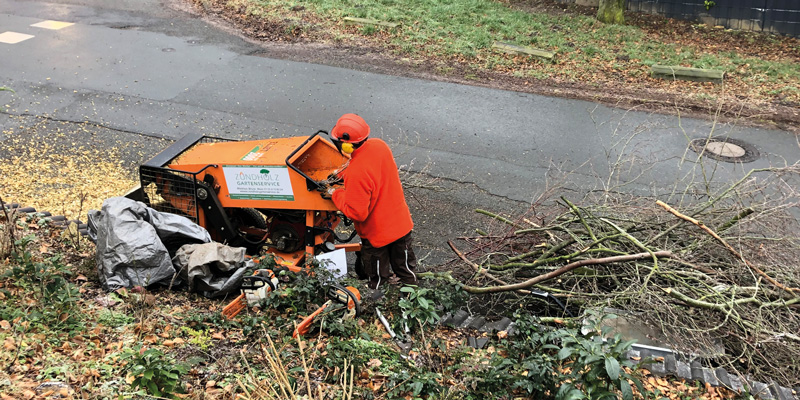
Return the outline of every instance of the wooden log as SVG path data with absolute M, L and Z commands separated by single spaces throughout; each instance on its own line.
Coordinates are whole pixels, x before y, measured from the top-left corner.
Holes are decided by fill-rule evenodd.
M 533 48 L 525 46 L 521 46 L 513 44 L 501 42 L 494 42 L 492 48 L 500 51 L 512 54 L 517 54 L 528 55 L 546 59 L 551 61 L 555 55 L 554 52 L 538 49 Z
M 343 20 L 345 24 L 350 25 L 363 25 L 378 26 L 392 29 L 397 27 L 401 24 L 370 19 L 351 17 L 344 17 Z
M 651 71 L 653 76 L 665 79 L 697 81 L 710 81 L 720 83 L 722 82 L 724 75 L 724 71 L 720 70 L 693 68 L 677 66 L 667 66 L 655 64 L 651 66 Z

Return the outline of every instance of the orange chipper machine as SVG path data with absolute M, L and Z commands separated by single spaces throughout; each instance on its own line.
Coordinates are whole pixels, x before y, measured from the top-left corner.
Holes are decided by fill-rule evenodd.
M 310 136 L 239 141 L 232 141 L 195 134 L 185 136 L 140 167 L 141 188 L 127 196 L 141 201 L 157 211 L 174 213 L 185 216 L 207 229 L 214 240 L 236 247 L 246 247 L 249 254 L 257 254 L 263 249 L 274 255 L 279 266 L 296 273 L 305 269 L 305 257 L 342 248 L 348 251 L 360 251 L 360 243 L 350 243 L 356 232 L 344 238 L 338 236 L 334 229 L 342 222 L 349 223 L 338 211 L 331 200 L 322 198 L 317 190 L 323 188 L 329 177 L 350 160 L 321 136 L 326 131 L 319 131 Z M 244 293 L 227 307 L 223 314 L 231 318 L 248 305 L 246 293 L 260 290 L 276 290 L 277 281 L 271 271 L 259 270 L 254 276 L 246 278 L 242 288 Z M 344 297 L 348 309 L 361 298 L 355 288 L 339 288 L 351 292 Z

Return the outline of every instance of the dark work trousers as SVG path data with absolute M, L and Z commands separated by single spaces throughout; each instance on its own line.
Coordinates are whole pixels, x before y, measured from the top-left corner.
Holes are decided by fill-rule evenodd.
M 360 264 L 356 259 L 356 272 L 362 278 L 365 274 L 369 279 L 368 286 L 373 289 L 377 289 L 388 282 L 392 272 L 405 284 L 417 284 L 417 279 L 414 271 L 417 265 L 416 257 L 412 247 L 412 235 L 410 231 L 408 234 L 393 242 L 380 248 L 373 247 L 368 240 L 362 238 L 362 248 L 360 252 Z M 359 271 L 360 267 L 364 269 Z

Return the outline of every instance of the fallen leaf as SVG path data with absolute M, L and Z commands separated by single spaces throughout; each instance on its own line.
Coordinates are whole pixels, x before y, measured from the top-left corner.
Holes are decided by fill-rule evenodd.
M 207 382 L 205 386 L 207 389 L 210 388 L 215 387 L 217 382 L 213 380 L 211 380 Z
M 1 321 L 0 322 L 0 330 L 8 330 L 11 328 L 11 324 L 7 320 L 3 320 Z

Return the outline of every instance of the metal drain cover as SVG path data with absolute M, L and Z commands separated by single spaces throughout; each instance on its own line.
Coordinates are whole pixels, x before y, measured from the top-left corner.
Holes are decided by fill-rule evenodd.
M 714 137 L 712 138 L 702 138 L 692 140 L 689 145 L 692 150 L 699 154 L 719 161 L 745 163 L 755 161 L 759 156 L 758 150 L 752 145 L 743 141 L 735 139 L 723 137 Z

